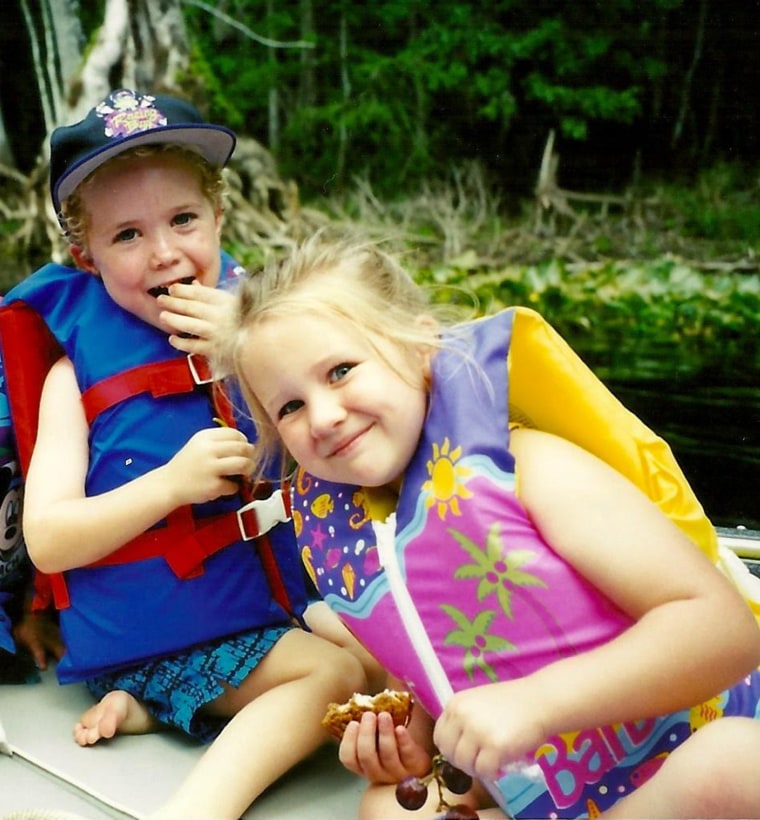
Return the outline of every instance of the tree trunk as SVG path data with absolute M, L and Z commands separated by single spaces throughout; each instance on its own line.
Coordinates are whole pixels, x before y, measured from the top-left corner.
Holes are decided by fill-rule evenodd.
M 301 69 L 299 89 L 299 108 L 309 107 L 315 104 L 316 95 L 315 61 L 312 49 L 302 49 L 300 53 Z M 300 7 L 301 11 L 300 20 L 300 36 L 302 41 L 308 41 L 312 39 L 314 34 L 314 13 L 312 0 L 301 0 Z
M 694 75 L 701 60 L 704 42 L 706 25 L 708 4 L 709 0 L 701 0 L 698 17 L 691 63 L 686 73 L 681 91 L 681 97 L 678 114 L 671 139 L 671 147 L 676 148 L 680 143 L 691 106 L 691 94 Z M 698 144 L 699 136 L 695 135 L 694 143 Z
M 128 13 L 127 0 L 106 0 L 104 19 L 85 62 L 82 66 L 69 105 L 62 118 L 62 122 L 69 123 L 82 119 L 91 107 L 106 96 L 111 88 L 110 78 L 113 70 L 123 60 L 128 26 Z
M 71 122 L 81 119 L 92 106 L 102 99 L 115 87 L 127 87 L 149 92 L 180 93 L 192 98 L 197 89 L 180 86 L 178 78 L 185 75 L 189 62 L 189 50 L 179 0 L 106 0 L 104 19 L 81 70 L 72 104 L 66 112 L 65 121 Z
M 35 63 L 45 114 L 46 132 L 39 170 L 47 164 L 49 132 L 54 126 L 78 121 L 114 88 L 129 87 L 142 91 L 173 93 L 193 98 L 198 89 L 179 86 L 178 78 L 187 76 L 189 50 L 179 0 L 106 0 L 103 21 L 83 63 L 79 57 L 74 71 L 73 47 L 76 31 L 72 21 L 77 20 L 78 7 L 74 0 L 50 0 L 50 13 L 46 19 L 45 42 L 54 44 L 46 52 L 38 48 L 39 54 L 48 54 L 47 62 L 36 58 Z M 58 262 L 65 259 L 66 249 L 50 206 L 45 174 L 38 172 L 35 176 L 36 201 L 51 248 L 51 257 Z M 51 66 L 56 64 L 57 55 L 63 55 L 61 72 L 52 77 Z
M 180 90 L 179 78 L 186 75 L 189 67 L 189 43 L 179 2 L 163 0 L 130 0 L 130 13 L 131 29 L 128 44 L 128 54 L 134 59 L 131 68 L 134 78 L 134 86 L 139 89 L 148 88 L 156 92 L 178 93 L 181 89 L 190 97 L 197 97 L 197 87 L 189 87 L 186 81 Z
M 351 85 L 348 62 L 348 26 L 345 8 L 342 8 L 340 16 L 339 51 L 340 61 L 341 92 L 344 112 L 339 123 L 339 142 L 335 173 L 339 181 L 343 183 L 348 145 L 348 131 L 345 123 L 349 102 L 351 98 Z
M 279 145 L 280 128 L 279 115 L 279 92 L 276 67 L 278 59 L 276 49 L 270 46 L 268 50 L 267 58 L 272 68 L 271 74 L 272 78 L 268 94 L 268 139 L 270 151 L 276 151 Z M 276 33 L 273 29 L 272 24 L 274 12 L 274 5 L 273 0 L 267 0 L 267 18 L 269 26 L 269 40 L 276 40 Z

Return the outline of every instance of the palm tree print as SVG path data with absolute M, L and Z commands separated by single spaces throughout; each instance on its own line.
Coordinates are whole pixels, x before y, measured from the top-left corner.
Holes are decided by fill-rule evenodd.
M 537 557 L 534 551 L 528 550 L 508 550 L 502 540 L 499 522 L 494 522 L 489 529 L 486 539 L 485 549 L 481 549 L 476 543 L 459 531 L 449 527 L 448 532 L 470 556 L 474 563 L 461 565 L 455 572 L 454 577 L 459 580 L 480 579 L 477 588 L 477 599 L 481 602 L 491 595 L 495 595 L 503 612 L 509 619 L 513 620 L 512 600 L 515 594 L 526 600 L 541 619 L 547 630 L 553 637 L 557 646 L 576 653 L 549 610 L 532 596 L 527 595 L 524 590 L 531 587 L 547 588 L 545 580 L 522 569 Z
M 498 676 L 485 657 L 486 652 L 491 652 L 508 650 L 512 651 L 516 648 L 510 641 L 498 635 L 488 634 L 488 630 L 495 616 L 495 612 L 491 610 L 484 610 L 478 613 L 473 621 L 469 620 L 465 613 L 455 607 L 445 604 L 441 604 L 441 609 L 460 627 L 451 631 L 446 635 L 445 644 L 463 647 L 465 651 L 462 664 L 465 672 L 470 679 L 474 681 L 475 669 L 479 669 L 493 682 L 498 682 Z
M 537 576 L 521 569 L 535 558 L 535 552 L 528 550 L 517 550 L 507 551 L 502 543 L 499 523 L 495 522 L 489 529 L 486 540 L 485 550 L 480 549 L 476 543 L 462 533 L 449 527 L 448 532 L 473 559 L 475 563 L 463 565 L 456 570 L 454 577 L 458 579 L 469 579 L 480 578 L 477 590 L 478 601 L 482 601 L 490 595 L 495 593 L 504 614 L 512 620 L 512 592 L 510 587 L 546 587 L 545 582 Z

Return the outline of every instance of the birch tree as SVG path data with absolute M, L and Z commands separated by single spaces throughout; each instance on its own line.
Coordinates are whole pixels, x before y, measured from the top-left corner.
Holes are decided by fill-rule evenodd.
M 52 258 L 62 261 L 64 249 L 49 201 L 46 169 L 49 159 L 49 136 L 54 127 L 78 120 L 113 88 L 121 86 L 193 96 L 196 89 L 188 88 L 189 51 L 179 0 L 105 0 L 101 19 L 90 37 L 89 46 L 82 25 L 80 0 L 12 0 L 13 6 L 4 12 L 14 24 L 17 45 L 26 50 L 18 66 L 29 67 L 28 74 L 21 69 L 13 79 L 4 71 L 4 82 L 15 81 L 15 91 L 3 97 L 15 107 L 22 99 L 27 110 L 39 109 L 38 121 L 29 116 L 20 125 L 36 121 L 36 129 L 23 134 L 26 143 L 37 146 L 37 159 L 27 181 L 13 165 L 13 152 L 6 132 L 6 147 L 3 152 L 3 134 L 9 127 L 9 116 L 1 116 L 5 128 L 0 129 L 0 151 L 10 165 L 1 174 L 20 188 L 18 198 L 4 208 L 6 218 L 18 220 L 21 226 L 11 239 L 22 250 L 50 245 Z M 29 89 L 37 89 L 36 97 L 29 97 Z M 180 77 L 185 86 L 180 89 Z
M 92 106 L 105 97 L 112 88 L 122 86 L 174 94 L 180 91 L 180 77 L 185 76 L 189 61 L 189 49 L 179 0 L 106 0 L 102 24 L 95 33 L 92 43 L 71 87 L 73 93 L 69 97 L 70 102 L 61 119 L 66 122 L 80 120 Z

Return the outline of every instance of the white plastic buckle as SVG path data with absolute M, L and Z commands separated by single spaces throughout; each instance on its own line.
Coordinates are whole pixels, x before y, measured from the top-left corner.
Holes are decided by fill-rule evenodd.
M 267 532 L 278 523 L 286 523 L 291 517 L 287 511 L 283 497 L 282 490 L 277 489 L 267 498 L 254 500 L 237 510 L 238 523 L 242 539 L 246 541 L 251 540 Z M 243 514 L 252 510 L 255 514 L 258 526 L 258 530 L 255 535 L 248 535 L 243 518 Z
M 211 383 L 213 380 L 212 376 L 202 379 L 194 362 L 194 357 L 200 354 L 188 353 L 187 358 L 188 366 L 195 384 L 200 386 Z

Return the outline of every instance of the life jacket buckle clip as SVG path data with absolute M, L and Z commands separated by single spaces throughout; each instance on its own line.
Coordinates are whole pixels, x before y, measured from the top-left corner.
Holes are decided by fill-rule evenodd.
M 199 386 L 205 385 L 212 382 L 213 378 L 208 361 L 202 355 L 194 353 L 187 353 L 187 360 L 188 366 L 194 383 Z
M 267 498 L 253 500 L 237 510 L 238 523 L 242 540 L 247 541 L 257 538 L 270 530 L 278 523 L 285 523 L 291 519 L 290 506 L 281 489 L 276 489 Z M 246 525 L 253 518 L 253 528 Z

